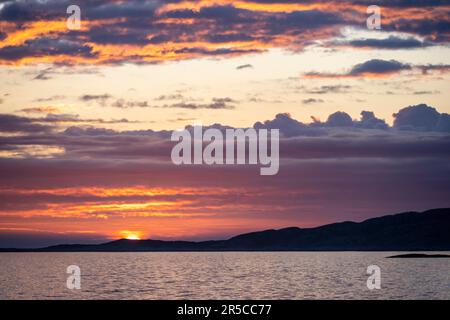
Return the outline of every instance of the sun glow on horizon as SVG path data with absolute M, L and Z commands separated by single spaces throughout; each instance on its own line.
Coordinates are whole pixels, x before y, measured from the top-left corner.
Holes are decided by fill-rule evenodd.
M 120 233 L 121 237 L 128 240 L 141 240 L 142 236 L 142 232 L 138 231 L 122 230 Z

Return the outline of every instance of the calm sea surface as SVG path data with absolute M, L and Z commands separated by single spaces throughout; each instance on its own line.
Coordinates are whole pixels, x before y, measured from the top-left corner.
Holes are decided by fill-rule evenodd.
M 250 253 L 227 252 L 229 253 L 0 253 L 0 299 L 7 299 L 450 299 L 450 259 L 386 259 L 385 257 L 399 252 L 350 252 L 322 253 L 288 252 Z M 70 265 L 78 265 L 81 270 L 81 290 L 69 290 L 66 285 L 67 276 L 66 269 Z M 381 290 L 368 290 L 366 283 L 368 277 L 366 273 L 368 265 L 378 265 L 381 269 Z

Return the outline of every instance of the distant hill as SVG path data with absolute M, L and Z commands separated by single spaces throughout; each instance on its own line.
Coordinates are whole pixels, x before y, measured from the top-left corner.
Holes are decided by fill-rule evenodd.
M 409 212 L 375 218 L 358 223 L 354 222 L 345 222 L 326 225 L 320 227 L 303 229 L 294 227 L 277 230 L 269 230 L 238 235 L 227 240 L 195 242 L 185 241 L 135 240 L 123 239 L 96 245 L 85 245 L 77 244 L 52 246 L 38 249 L 0 249 L 0 251 L 29 252 L 126 252 L 149 251 L 445 251 L 450 250 L 450 208 L 430 210 L 422 213 Z

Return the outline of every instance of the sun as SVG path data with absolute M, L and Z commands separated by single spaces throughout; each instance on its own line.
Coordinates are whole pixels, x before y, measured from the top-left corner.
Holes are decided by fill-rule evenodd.
M 142 232 L 138 231 L 122 230 L 121 232 L 120 230 L 121 237 L 128 240 L 141 240 L 142 234 Z
M 140 240 L 140 237 L 136 235 L 130 235 L 125 238 L 128 240 Z

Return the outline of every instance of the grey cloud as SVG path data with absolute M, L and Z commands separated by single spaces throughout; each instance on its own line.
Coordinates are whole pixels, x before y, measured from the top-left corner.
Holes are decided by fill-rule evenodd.
M 15 22 L 23 22 L 40 19 L 44 20 L 46 19 L 51 20 L 62 16 L 61 12 L 65 14 L 66 9 L 70 2 L 65 0 L 55 1 L 22 0 L 17 0 L 15 1 L 3 1 L 3 6 L 0 12 L 0 20 Z
M 106 1 L 99 1 L 99 5 L 93 7 L 87 10 L 87 14 L 88 18 L 93 19 L 110 19 L 114 18 L 127 17 L 132 19 L 139 18 L 151 18 L 153 14 L 159 3 L 155 0 L 156 1 L 128 1 L 124 3 L 109 3 Z
M 106 104 L 107 100 L 111 99 L 113 97 L 109 94 L 105 94 L 86 94 L 79 97 L 79 101 L 80 100 L 84 102 L 96 102 L 103 106 Z
M 52 127 L 47 125 L 43 125 L 36 123 L 31 119 L 26 117 L 21 117 L 12 115 L 4 114 L 0 114 L 0 132 L 6 132 L 13 133 L 17 132 L 34 133 L 32 134 L 47 132 L 51 131 Z
M 434 129 L 435 131 L 442 132 L 450 132 L 450 115 L 445 113 L 441 113 L 439 118 Z
M 398 61 L 394 60 L 388 60 L 373 59 L 354 66 L 349 73 L 349 75 L 360 75 L 366 73 L 379 74 L 383 74 L 397 72 L 404 70 L 410 70 L 411 66 L 408 64 L 402 63 Z
M 417 68 L 419 69 L 425 74 L 429 73 L 431 71 L 446 72 L 450 71 L 450 65 L 446 64 L 442 64 L 434 65 L 429 64 L 427 65 L 418 65 Z
M 184 48 L 173 51 L 178 54 L 183 54 L 190 53 L 197 54 L 205 56 L 224 56 L 231 55 L 229 56 L 236 55 L 244 54 L 259 53 L 264 52 L 264 50 L 260 49 L 242 49 L 226 48 L 210 49 L 202 47 L 196 47 L 192 48 L 188 47 L 190 48 Z
M 64 55 L 90 57 L 95 57 L 95 53 L 93 53 L 93 49 L 89 46 L 75 41 L 62 39 L 54 39 L 46 37 L 43 37 L 24 41 L 26 42 L 22 45 L 12 46 L 7 46 L 0 48 L 0 59 L 9 60 L 13 61 L 27 57 L 35 57 L 59 55 Z M 45 74 L 40 77 L 45 79 Z
M 313 117 L 314 122 L 310 124 L 306 124 L 293 119 L 288 113 L 277 114 L 274 120 L 268 120 L 263 123 L 259 122 L 255 123 L 254 128 L 259 129 L 263 128 L 270 129 L 279 129 L 282 134 L 286 137 L 305 136 L 324 136 L 328 135 L 334 130 L 365 129 L 386 130 L 390 128 L 385 121 L 376 117 L 373 112 L 367 111 L 361 111 L 361 120 L 354 120 L 345 112 L 338 111 L 330 115 L 324 123 Z
M 47 114 L 46 118 L 37 118 L 31 119 L 36 122 L 61 123 L 83 123 L 106 124 L 129 123 L 139 123 L 139 121 L 130 121 L 124 118 L 120 119 L 115 119 L 107 120 L 99 118 L 94 119 L 90 118 L 82 118 L 78 115 L 74 114 Z
M 264 123 L 258 122 L 255 123 L 254 126 L 255 129 L 279 129 L 280 131 L 285 137 L 289 137 L 301 135 L 317 135 L 321 133 L 317 130 L 292 118 L 290 114 L 286 113 L 281 113 L 276 115 L 275 119 L 265 121 Z
M 431 131 L 450 132 L 450 115 L 445 113 L 439 113 L 436 109 L 425 104 L 420 104 L 418 105 L 410 106 L 402 109 L 397 113 L 393 115 L 395 119 L 394 122 L 394 127 L 401 130 L 426 131 Z
M 33 100 L 36 102 L 49 102 L 54 101 L 61 100 L 66 98 L 66 96 L 62 95 L 55 95 L 48 97 L 44 98 L 40 98 Z
M 361 114 L 361 119 L 360 121 L 356 121 L 355 125 L 358 127 L 368 129 L 379 129 L 383 130 L 389 128 L 388 124 L 383 120 L 376 117 L 374 113 L 369 111 L 362 111 Z
M 352 119 L 347 113 L 338 111 L 330 115 L 325 123 L 326 126 L 333 127 L 349 127 L 353 126 L 353 121 Z
M 431 71 L 446 72 L 450 72 L 450 65 L 444 64 L 440 64 L 434 65 L 430 64 L 426 65 L 415 65 L 394 60 L 371 59 L 362 63 L 355 65 L 348 71 L 344 73 L 332 73 L 310 72 L 303 74 L 308 77 L 323 78 L 359 77 L 370 76 L 382 76 L 395 74 L 410 70 L 421 71 L 424 75 Z
M 324 85 L 317 88 L 314 88 L 306 91 L 307 93 L 312 94 L 321 94 L 340 93 L 345 93 L 352 89 L 352 86 L 348 85 Z
M 170 100 L 175 100 L 184 99 L 184 96 L 182 94 L 176 93 L 177 94 L 162 95 L 156 98 L 155 100 L 159 101 Z
M 63 66 L 53 67 L 53 66 L 44 69 L 38 72 L 33 78 L 33 80 L 47 80 L 51 79 L 56 75 L 88 75 L 92 74 L 101 75 L 97 68 L 78 67 L 74 66 L 68 67 Z
M 427 41 L 423 41 L 419 39 L 412 37 L 403 38 L 395 36 L 389 36 L 388 38 L 382 39 L 359 39 L 346 42 L 342 44 L 347 45 L 354 47 L 366 48 L 387 49 L 403 49 L 422 48 L 431 46 L 435 45 L 431 42 Z
M 355 77 L 361 77 L 367 75 L 380 75 L 378 76 L 388 75 L 400 72 L 406 70 L 411 70 L 412 66 L 411 65 L 394 60 L 390 60 L 372 59 L 359 64 L 353 66 L 348 72 L 342 73 L 331 73 L 309 72 L 304 75 L 308 77 L 325 78 Z
M 172 104 L 167 104 L 162 106 L 158 106 L 156 107 L 165 108 L 171 108 L 192 109 L 192 110 L 199 109 L 234 109 L 236 101 L 230 98 L 226 97 L 227 98 L 213 98 L 211 103 L 196 103 L 180 102 Z
M 22 112 L 33 113 L 47 113 L 45 117 L 32 117 L 18 116 L 6 114 L 0 114 L 0 132 L 11 133 L 45 134 L 58 131 L 65 125 L 75 123 L 83 125 L 84 124 L 107 124 L 130 123 L 139 123 L 139 121 L 131 121 L 127 119 L 113 119 L 107 120 L 99 118 L 96 119 L 92 118 L 82 118 L 76 114 L 70 114 L 48 113 L 52 110 L 48 110 L 41 108 L 26 108 L 22 110 Z
M 152 105 L 146 101 L 129 101 L 122 99 L 120 99 L 111 104 L 112 107 L 121 108 L 132 108 L 136 107 L 143 108 L 175 108 L 196 110 L 197 109 L 211 109 L 215 110 L 222 109 L 234 109 L 237 101 L 228 97 L 224 98 L 213 98 L 210 103 L 203 103 L 191 102 L 185 101 L 183 96 L 179 95 L 172 95 L 168 96 L 161 96 L 155 99 L 159 101 L 168 100 L 172 100 L 181 97 L 183 98 L 183 101 L 158 105 Z M 110 98 L 104 98 L 102 99 L 91 99 L 94 100 L 100 100 L 104 106 L 105 104 L 105 100 Z
M 131 108 L 136 107 L 145 108 L 150 107 L 150 104 L 146 101 L 127 101 L 123 99 L 120 99 L 116 101 L 110 106 L 118 108 Z
M 413 94 L 416 95 L 425 95 L 440 94 L 440 91 L 436 90 L 432 91 L 428 90 L 429 91 L 426 90 L 422 91 L 414 91 Z
M 305 104 L 313 104 L 322 103 L 325 101 L 321 99 L 307 98 L 309 99 L 306 99 L 302 100 L 302 103 Z
M 240 65 L 235 68 L 238 70 L 247 69 L 251 68 L 249 69 L 253 68 L 253 65 L 249 64 L 243 64 L 245 65 Z

